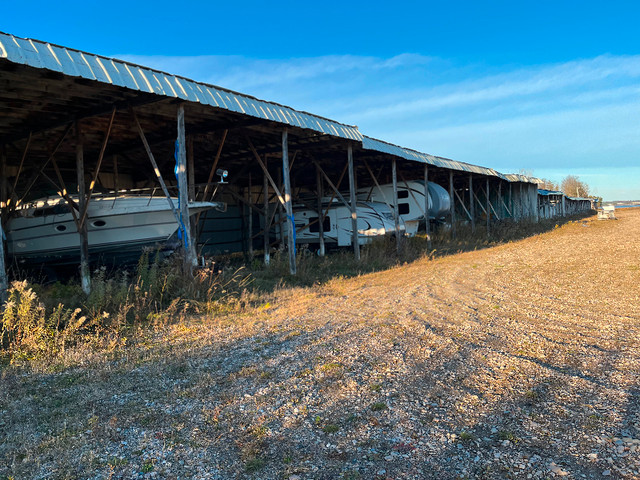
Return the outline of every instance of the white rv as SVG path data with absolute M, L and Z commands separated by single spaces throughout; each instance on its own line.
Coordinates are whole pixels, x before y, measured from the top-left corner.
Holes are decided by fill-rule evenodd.
M 358 201 L 356 205 L 358 236 L 359 245 L 370 243 L 374 237 L 393 234 L 395 230 L 394 216 L 385 203 Z M 335 199 L 331 204 L 323 201 L 323 210 L 328 212 L 323 221 L 324 239 L 326 243 L 341 246 L 350 246 L 352 239 L 352 222 L 350 208 Z M 319 224 L 317 211 L 301 205 L 294 205 L 294 221 L 296 228 L 296 243 L 319 244 Z M 280 224 L 276 215 L 276 222 L 275 233 L 279 237 L 281 225 L 288 231 L 286 224 Z M 400 221 L 400 233 L 404 235 L 405 229 L 404 224 Z
M 398 182 L 398 213 L 405 226 L 407 235 L 412 236 L 416 234 L 420 223 L 425 218 L 424 213 L 425 204 L 424 193 L 424 181 L 420 180 L 405 181 Z M 428 185 L 429 201 L 429 220 L 434 221 L 442 221 L 450 211 L 450 198 L 448 193 L 442 186 L 430 181 Z M 358 189 L 358 199 L 365 201 L 383 202 L 393 209 L 393 185 L 388 183 L 383 185 Z

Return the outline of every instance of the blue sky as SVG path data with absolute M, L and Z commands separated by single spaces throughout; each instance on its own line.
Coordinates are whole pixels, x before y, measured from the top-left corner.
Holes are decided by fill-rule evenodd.
M 12 2 L 1 7 L 0 30 L 105 55 L 114 56 L 288 105 L 357 126 L 368 135 L 425 152 L 491 167 L 506 173 L 524 170 L 558 181 L 568 174 L 577 175 L 606 199 L 640 199 L 640 36 L 636 27 L 640 14 L 640 3 L 575 1 L 402 2 L 227 2 L 31 2 Z

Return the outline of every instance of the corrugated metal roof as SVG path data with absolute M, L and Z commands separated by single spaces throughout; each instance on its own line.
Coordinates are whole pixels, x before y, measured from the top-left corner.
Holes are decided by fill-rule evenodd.
M 538 194 L 544 196 L 549 196 L 553 195 L 557 196 L 560 195 L 560 196 L 564 195 L 563 192 L 559 191 L 552 191 L 544 189 L 538 189 Z
M 30 39 L 25 39 L 0 32 L 0 58 L 5 58 L 11 62 L 54 71 L 73 76 L 110 84 L 135 90 L 190 101 L 292 126 L 308 129 L 341 138 L 360 141 L 363 136 L 355 126 L 350 126 L 274 103 L 269 102 L 221 88 L 123 61 Z
M 531 177 L 519 174 L 503 174 L 506 180 L 512 182 L 527 183 L 531 183 L 538 184 L 543 182 L 539 179 L 534 177 Z
M 461 171 L 484 175 L 493 176 L 507 180 L 506 176 L 493 169 L 469 164 L 412 150 L 369 137 L 363 136 L 362 144 L 364 149 L 376 151 L 393 155 L 398 157 L 452 170 Z
M 325 118 L 222 88 L 123 61 L 31 39 L 26 39 L 0 32 L 0 57 L 12 62 L 57 72 L 143 92 L 181 99 L 288 125 L 311 130 L 336 137 L 362 142 L 362 148 L 385 153 L 409 160 L 453 170 L 497 177 L 512 182 L 539 183 L 536 179 L 517 174 L 504 175 L 492 169 L 427 154 L 362 135 L 357 127 L 343 124 Z

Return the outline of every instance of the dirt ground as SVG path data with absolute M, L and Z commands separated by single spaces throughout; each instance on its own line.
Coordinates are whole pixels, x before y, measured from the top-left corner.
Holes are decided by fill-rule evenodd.
M 79 357 L 77 366 L 51 374 L 51 369 L 4 367 L 0 374 L 0 478 L 146 478 L 367 479 L 640 478 L 640 209 L 619 209 L 617 221 L 586 220 L 570 223 L 544 234 L 489 249 L 416 262 L 379 273 L 344 279 L 307 289 L 283 289 L 269 302 L 254 310 L 212 319 L 193 319 L 149 333 L 146 338 L 109 356 Z

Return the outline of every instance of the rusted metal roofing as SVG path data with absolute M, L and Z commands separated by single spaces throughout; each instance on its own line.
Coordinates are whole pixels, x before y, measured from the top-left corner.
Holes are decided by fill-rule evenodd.
M 181 99 L 288 125 L 311 130 L 337 137 L 359 141 L 363 138 L 357 127 L 346 125 L 321 117 L 218 87 L 127 62 L 35 40 L 22 38 L 0 32 L 0 57 L 12 62 L 37 68 L 51 70 L 71 76 L 83 78 L 143 92 Z
M 493 169 L 474 165 L 424 153 L 418 151 L 395 145 L 363 135 L 362 145 L 363 149 L 376 151 L 393 155 L 398 157 L 447 169 L 497 177 L 508 181 L 507 177 Z

